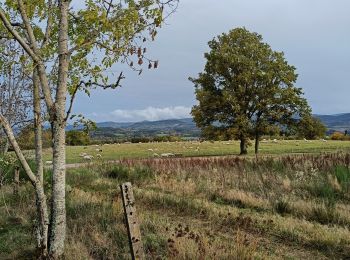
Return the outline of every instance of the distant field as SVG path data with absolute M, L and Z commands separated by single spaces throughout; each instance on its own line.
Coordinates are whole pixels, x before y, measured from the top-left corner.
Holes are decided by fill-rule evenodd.
M 146 158 L 153 157 L 154 153 L 160 154 L 167 153 L 181 154 L 183 156 L 204 156 L 239 155 L 239 141 L 224 141 L 222 142 L 201 142 L 189 142 L 157 143 L 123 144 L 117 144 L 97 146 L 71 146 L 67 147 L 67 163 L 77 163 L 85 161 L 79 156 L 82 153 L 86 153 L 94 156 L 96 161 L 96 155 L 101 153 L 103 160 L 116 160 L 126 158 Z M 319 140 L 315 141 L 287 140 L 275 142 L 270 141 L 262 142 L 260 146 L 260 154 L 279 154 L 302 153 L 318 153 L 344 151 L 350 151 L 350 142 L 344 141 L 330 141 L 324 142 Z M 50 152 L 48 149 L 45 153 L 45 159 L 50 161 Z M 252 144 L 248 150 L 250 155 L 254 154 L 254 147 Z M 100 149 L 103 151 L 96 151 Z

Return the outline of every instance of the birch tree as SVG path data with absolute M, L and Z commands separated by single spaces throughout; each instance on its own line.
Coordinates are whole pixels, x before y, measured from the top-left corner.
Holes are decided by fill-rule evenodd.
M 150 59 L 146 55 L 146 43 L 150 40 L 154 40 L 160 27 L 167 16 L 174 12 L 178 0 L 168 0 L 163 2 L 159 0 L 89 0 L 81 1 L 59 0 L 7 0 L 1 2 L 0 12 L 1 28 L 1 34 L 16 41 L 22 47 L 32 64 L 33 94 L 33 106 L 36 135 L 36 152 L 37 172 L 33 172 L 29 166 L 17 142 L 9 121 L 4 115 L 0 114 L 0 121 L 17 156 L 34 187 L 37 196 L 38 218 L 39 225 L 37 229 L 38 246 L 41 250 L 43 256 L 48 255 L 52 258 L 58 258 L 63 255 L 66 230 L 65 191 L 65 128 L 67 121 L 71 116 L 73 103 L 78 91 L 83 91 L 90 95 L 91 88 L 113 89 L 117 88 L 124 77 L 122 72 L 112 79 L 105 71 L 116 63 L 124 62 L 140 73 L 142 72 L 141 65 L 147 63 L 149 69 L 158 67 L 158 62 Z M 52 133 L 52 152 L 53 164 L 52 185 L 50 207 L 50 218 L 43 185 L 42 148 L 40 128 L 43 120 L 40 111 L 40 101 L 41 97 L 44 101 Z

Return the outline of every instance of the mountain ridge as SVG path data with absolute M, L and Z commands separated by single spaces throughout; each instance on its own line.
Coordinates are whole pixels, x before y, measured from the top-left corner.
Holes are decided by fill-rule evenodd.
M 153 121 L 125 122 L 117 122 L 109 121 L 96 123 L 98 129 L 92 133 L 92 136 L 96 138 L 112 138 L 110 139 L 140 138 L 154 136 L 171 136 L 175 135 L 189 138 L 201 136 L 201 130 L 196 125 L 192 118 L 182 118 L 178 119 L 169 119 Z M 327 127 L 327 134 L 330 134 L 336 131 L 344 132 L 346 130 L 350 131 L 350 113 L 342 113 L 344 114 L 326 115 L 316 114 L 312 116 L 320 119 Z M 66 130 L 71 130 L 75 128 L 71 125 Z
M 112 121 L 100 122 L 97 123 L 97 127 L 104 128 L 104 127 L 113 128 L 140 128 L 144 127 L 149 128 L 153 127 L 156 128 L 167 127 L 165 126 L 171 127 L 182 126 L 184 125 L 189 126 L 196 127 L 196 125 L 192 118 L 180 118 L 178 119 L 168 119 L 152 121 L 147 120 L 135 122 L 116 122 Z M 350 128 L 350 113 L 343 113 L 339 114 L 328 114 L 330 115 L 314 114 L 313 116 L 320 119 L 326 126 L 330 130 L 341 130 L 345 129 Z

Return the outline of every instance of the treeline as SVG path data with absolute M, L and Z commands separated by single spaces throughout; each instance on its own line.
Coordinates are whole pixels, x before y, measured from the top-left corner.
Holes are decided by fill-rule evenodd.
M 171 142 L 180 141 L 184 139 L 182 136 L 178 136 L 172 135 L 133 137 L 123 138 L 93 138 L 91 134 L 81 130 L 72 130 L 66 132 L 66 145 L 73 146 L 91 145 L 95 144 L 108 143 L 123 143 L 127 142 L 134 143 L 164 142 Z M 18 142 L 21 148 L 25 150 L 30 150 L 35 148 L 35 140 L 34 129 L 32 125 L 29 125 L 21 130 L 18 136 Z M 44 130 L 42 135 L 43 143 L 43 148 L 51 148 L 52 136 L 50 130 Z
M 87 133 L 81 130 L 72 130 L 66 132 L 66 145 L 73 146 L 81 146 L 108 143 L 139 143 L 162 142 L 172 142 L 196 139 L 216 141 L 223 141 L 232 140 L 232 136 L 224 129 L 220 129 L 219 127 L 211 128 L 206 128 L 203 132 L 201 138 L 195 137 L 191 138 L 179 135 L 168 135 L 146 136 L 137 136 L 125 138 L 113 138 L 109 137 L 103 138 L 94 138 L 93 135 Z M 283 139 L 296 140 L 304 139 L 313 140 L 321 138 L 327 138 L 331 140 L 346 141 L 350 141 L 350 136 L 347 130 L 343 132 L 337 131 L 326 137 L 326 127 L 321 123 L 319 119 L 313 119 L 312 122 L 304 122 L 301 120 L 293 127 L 286 129 L 284 129 L 278 126 L 271 126 L 261 138 L 262 139 Z M 29 150 L 34 149 L 34 131 L 33 126 L 26 126 L 18 135 L 18 142 L 21 148 L 25 150 Z M 50 130 L 43 130 L 43 148 L 47 148 L 51 147 L 52 138 Z M 254 141 L 254 132 L 250 132 L 249 139 Z

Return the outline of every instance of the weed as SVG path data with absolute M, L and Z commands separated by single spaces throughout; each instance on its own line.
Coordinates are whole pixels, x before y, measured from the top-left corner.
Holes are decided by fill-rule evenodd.
M 282 197 L 278 199 L 273 202 L 273 207 L 274 209 L 277 213 L 282 215 L 291 213 L 292 211 L 291 206 L 288 200 L 287 199 Z

